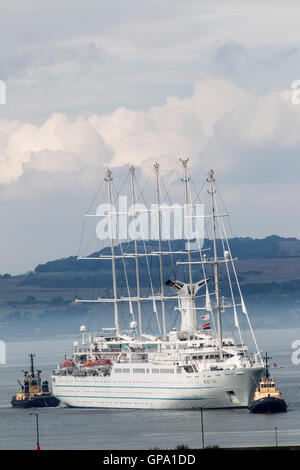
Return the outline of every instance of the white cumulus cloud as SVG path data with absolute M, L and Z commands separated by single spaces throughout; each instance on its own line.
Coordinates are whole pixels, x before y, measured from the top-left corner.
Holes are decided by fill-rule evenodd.
M 169 97 L 163 105 L 150 108 L 146 110 L 134 110 L 122 107 L 108 114 L 97 114 L 86 118 L 80 117 L 74 120 L 61 113 L 53 114 L 41 126 L 19 121 L 0 121 L 0 183 L 8 185 L 19 180 L 23 175 L 32 170 L 54 174 L 69 173 L 76 173 L 78 180 L 85 178 L 88 171 L 94 168 L 99 170 L 104 166 L 118 167 L 129 164 L 139 165 L 149 159 L 165 160 L 168 166 L 182 156 L 190 156 L 195 166 L 203 169 L 211 166 L 227 175 L 238 174 L 247 177 L 249 169 L 271 165 L 270 169 L 271 175 L 277 167 L 281 171 L 285 162 L 294 158 L 294 151 L 298 151 L 299 142 L 300 107 L 293 105 L 287 92 L 275 92 L 259 96 L 244 90 L 226 79 L 207 78 L 195 84 L 193 94 L 185 98 Z

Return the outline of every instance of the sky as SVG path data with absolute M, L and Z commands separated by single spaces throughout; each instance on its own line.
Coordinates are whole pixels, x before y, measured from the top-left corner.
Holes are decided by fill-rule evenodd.
M 132 164 L 146 169 L 156 160 L 164 171 L 177 165 L 179 157 L 190 156 L 192 176 L 201 183 L 210 168 L 214 169 L 219 188 L 231 215 L 234 235 L 260 238 L 271 234 L 300 237 L 299 211 L 300 193 L 300 105 L 293 102 L 293 82 L 300 79 L 300 37 L 299 28 L 300 6 L 297 1 L 135 0 L 60 1 L 12 0 L 0 3 L 0 77 L 6 88 L 6 103 L 0 103 L 0 273 L 21 273 L 32 269 L 39 263 L 77 253 L 83 216 L 108 167 L 117 172 L 124 171 Z

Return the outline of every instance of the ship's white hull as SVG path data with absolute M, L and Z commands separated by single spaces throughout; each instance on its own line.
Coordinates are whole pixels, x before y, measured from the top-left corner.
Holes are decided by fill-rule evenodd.
M 258 381 L 264 369 L 261 367 L 253 368 L 235 369 L 234 371 L 224 370 L 187 376 L 171 377 L 166 374 L 156 377 L 150 374 L 124 374 L 120 375 L 116 374 L 107 377 L 97 376 L 87 376 L 83 377 L 68 375 L 52 375 L 52 382 L 53 394 L 64 404 L 71 407 L 106 408 L 163 409 L 228 408 L 247 407 L 251 399 Z

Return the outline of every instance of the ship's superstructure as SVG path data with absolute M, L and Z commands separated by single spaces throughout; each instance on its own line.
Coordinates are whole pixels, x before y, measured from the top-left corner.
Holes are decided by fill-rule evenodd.
M 138 233 L 134 233 L 130 251 L 124 249 L 121 240 L 117 246 L 113 236 L 110 241 L 110 254 L 83 258 L 88 260 L 95 259 L 100 263 L 111 262 L 112 284 L 112 298 L 76 299 L 77 303 L 91 302 L 114 305 L 114 326 L 101 333 L 87 333 L 85 325 L 81 326 L 82 340 L 74 343 L 73 359 L 63 361 L 52 374 L 53 394 L 68 406 L 81 407 L 143 408 L 171 409 L 247 407 L 264 368 L 237 277 L 235 260 L 232 256 L 223 221 L 227 214 L 220 214 L 217 204 L 214 172 L 210 171 L 207 182 L 210 201 L 211 215 L 196 215 L 189 186 L 188 160 L 181 160 L 184 202 L 184 220 L 187 225 L 185 250 L 175 252 L 182 259 L 175 264 L 184 267 L 187 272 L 184 281 L 179 275 L 169 280 L 164 271 L 164 257 L 174 255 L 173 251 L 163 249 L 162 238 L 162 222 L 166 209 L 161 199 L 159 164 L 154 164 L 155 198 L 156 208 L 145 211 L 148 215 L 155 210 L 157 221 L 158 248 L 150 252 L 138 250 Z M 188 233 L 191 219 L 196 225 L 201 216 L 212 225 L 211 256 L 207 256 L 209 249 L 203 249 L 199 240 L 192 240 Z M 149 258 L 154 257 L 158 260 L 158 292 L 150 282 L 150 295 L 143 296 L 140 280 L 141 260 L 143 256 L 149 273 Z M 158 335 L 149 335 L 143 322 L 143 307 L 150 304 L 158 324 Z M 174 312 L 181 315 L 180 327 L 167 329 L 166 304 L 178 300 Z M 239 321 L 240 314 L 247 321 L 255 349 L 254 353 L 250 354 L 242 336 Z M 121 259 L 123 264 L 127 295 L 119 296 L 115 263 Z M 129 328 L 121 330 L 119 319 L 119 305 L 127 304 L 131 317 Z M 222 318 L 225 311 L 233 315 L 233 335 L 223 335 Z M 136 207 L 136 181 L 135 168 L 131 167 L 129 171 L 132 207 Z M 108 169 L 105 179 L 108 203 L 112 206 L 112 173 Z M 127 271 L 129 263 L 133 264 L 135 276 L 135 287 L 130 285 Z M 114 219 L 125 215 L 111 210 L 109 219 L 112 233 Z M 220 271 L 222 269 L 222 287 L 226 276 L 227 282 L 226 292 L 227 300 L 221 292 Z M 222 254 L 218 255 L 217 236 L 221 238 Z M 138 209 L 133 209 L 130 215 L 134 218 L 139 214 Z

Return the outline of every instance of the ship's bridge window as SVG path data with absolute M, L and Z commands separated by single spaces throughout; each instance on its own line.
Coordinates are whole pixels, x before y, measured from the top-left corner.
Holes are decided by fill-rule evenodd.
M 133 373 L 145 373 L 145 369 L 139 368 L 134 368 L 133 371 Z
M 193 373 L 194 372 L 192 367 L 190 366 L 184 366 L 184 370 L 188 373 Z
M 79 355 L 78 358 L 79 361 L 86 361 L 87 355 Z

